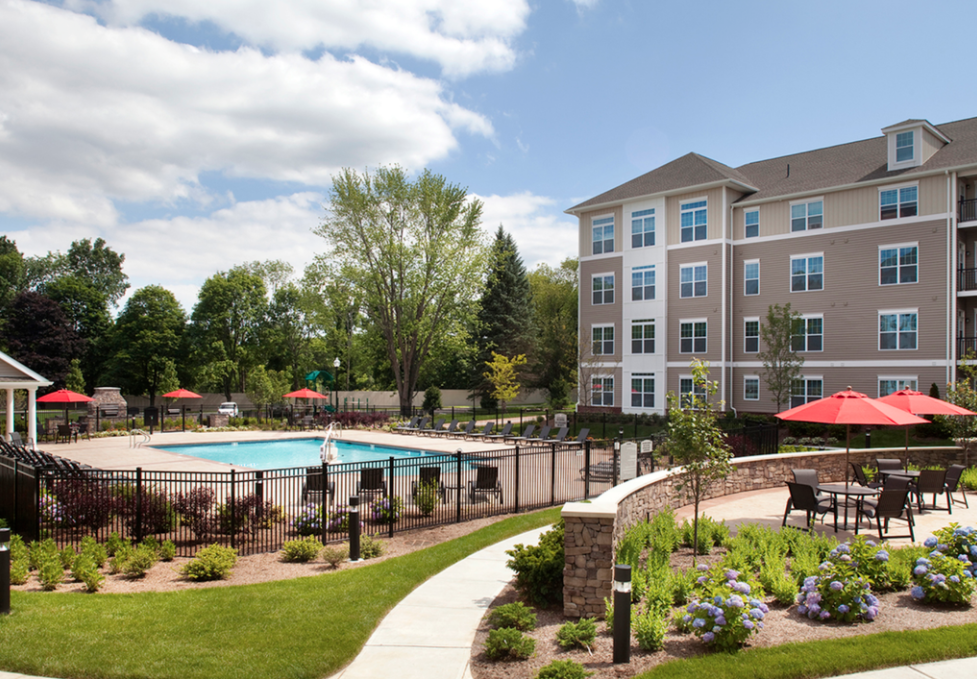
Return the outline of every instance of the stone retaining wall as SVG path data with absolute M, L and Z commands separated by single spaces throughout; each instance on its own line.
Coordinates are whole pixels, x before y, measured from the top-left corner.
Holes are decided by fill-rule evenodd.
M 567 503 L 562 510 L 565 528 L 564 613 L 571 617 L 603 617 L 605 609 L 604 599 L 611 597 L 613 564 L 617 543 L 629 528 L 667 506 L 678 507 L 685 502 L 676 497 L 674 471 L 665 471 L 643 476 L 619 485 L 590 501 Z M 817 469 L 823 482 L 844 482 L 846 465 L 845 451 L 835 450 L 737 458 L 732 461 L 733 471 L 724 481 L 715 483 L 704 499 L 781 486 L 791 475 L 791 468 Z M 917 464 L 965 464 L 964 450 L 955 448 L 910 448 L 910 460 Z M 905 458 L 905 448 L 874 448 L 850 451 L 849 461 L 862 465 L 874 464 L 876 458 Z

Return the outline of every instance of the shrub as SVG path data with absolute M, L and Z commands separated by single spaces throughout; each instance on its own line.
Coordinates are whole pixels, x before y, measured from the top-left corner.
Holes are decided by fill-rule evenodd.
M 171 561 L 175 558 L 176 552 L 176 547 L 172 540 L 167 539 L 160 544 L 158 552 L 160 560 L 167 562 Z
M 799 613 L 809 618 L 823 621 L 830 620 L 838 620 L 844 622 L 872 621 L 879 614 L 879 600 L 871 593 L 869 581 L 862 576 L 857 575 L 849 555 L 842 549 L 836 561 L 825 561 L 819 568 L 819 575 L 811 575 L 805 578 L 804 583 L 796 599 Z M 840 545 L 839 550 L 847 545 Z
M 383 524 L 391 524 L 396 522 L 401 516 L 403 509 L 403 500 L 398 496 L 380 499 L 372 503 L 370 507 L 370 518 L 374 523 Z
M 664 646 L 664 641 L 668 630 L 667 613 L 648 605 L 636 606 L 632 608 L 632 616 L 631 627 L 639 646 L 643 650 L 651 652 L 661 650 Z
M 28 560 L 29 558 L 29 550 L 22 537 L 16 533 L 12 533 L 9 542 L 10 557 L 11 561 L 19 559 Z
M 423 411 L 434 413 L 434 410 L 442 408 L 442 397 L 441 390 L 435 385 L 431 385 L 425 390 L 423 403 L 421 407 Z
M 861 576 L 867 580 L 874 591 L 892 590 L 893 584 L 889 568 L 890 555 L 888 551 L 871 540 L 867 539 L 863 536 L 858 536 L 851 542 L 847 542 L 837 547 L 829 553 L 829 558 L 833 560 L 840 558 L 845 554 L 849 555 L 856 575 Z
M 102 568 L 108 557 L 105 547 L 101 545 L 91 536 L 84 536 L 80 543 L 80 554 L 89 557 L 96 568 Z
M 132 556 L 134 549 L 131 545 L 126 544 L 115 551 L 115 555 L 109 561 L 110 572 L 113 574 L 117 574 L 122 572 L 128 559 Z
M 977 531 L 970 527 L 962 528 L 954 522 L 947 526 L 934 532 L 933 536 L 924 543 L 924 547 L 933 548 L 951 557 L 955 557 L 969 565 L 969 570 L 972 576 L 977 577 Z
M 177 524 L 177 514 L 170 501 L 168 494 L 164 491 L 151 488 L 143 488 L 138 492 L 134 486 L 116 486 L 114 491 L 118 513 L 122 516 L 130 535 L 146 535 L 167 533 Z M 136 522 L 139 515 L 141 520 Z
M 703 575 L 699 577 L 695 593 L 697 598 L 687 606 L 683 622 L 691 625 L 693 633 L 706 643 L 722 651 L 735 651 L 751 637 L 763 628 L 763 620 L 769 608 L 757 598 L 746 599 L 754 588 L 747 581 L 741 581 L 739 572 L 717 565 L 710 569 L 698 566 Z
M 349 532 L 349 522 L 350 508 L 344 505 L 337 507 L 335 511 L 329 514 L 326 527 L 327 532 L 338 533 Z M 365 527 L 365 523 L 361 521 L 361 531 Z
M 117 532 L 113 531 L 110 535 L 105 544 L 106 553 L 108 557 L 113 557 L 119 549 L 129 546 L 128 541 L 122 539 Z
M 292 521 L 292 526 L 300 535 L 307 536 L 317 535 L 321 534 L 322 530 L 323 507 L 318 506 L 310 503 L 299 512 Z
M 924 542 L 924 546 L 932 549 L 928 557 L 918 557 L 913 572 L 913 581 L 915 585 L 910 592 L 913 598 L 921 601 L 957 604 L 964 604 L 969 602 L 975 590 L 975 573 L 977 566 L 972 563 L 972 559 L 977 560 L 977 547 L 970 542 L 976 537 L 972 528 L 960 528 L 958 524 L 954 523 L 949 526 L 934 532 L 934 536 L 929 538 Z
M 29 577 L 30 570 L 27 558 L 21 558 L 17 559 L 11 559 L 10 568 L 10 583 L 16 585 L 21 585 L 26 583 Z
M 213 489 L 202 487 L 196 487 L 186 494 L 181 493 L 176 496 L 173 502 L 174 509 L 182 516 L 185 523 L 189 525 L 191 530 L 198 539 L 203 539 L 215 533 L 217 529 L 216 520 L 212 513 L 215 500 L 215 495 Z
M 60 551 L 59 556 L 63 570 L 71 570 L 77 555 L 74 549 L 71 545 L 68 545 Z
M 323 548 L 322 543 L 315 537 L 310 535 L 304 539 L 287 541 L 283 544 L 281 560 L 285 562 L 293 562 L 306 563 L 315 559 Z
M 569 649 L 578 646 L 590 651 L 596 636 L 596 626 L 593 618 L 582 618 L 576 622 L 570 621 L 561 626 L 557 632 L 556 637 L 557 641 L 562 648 Z
M 50 557 L 40 564 L 38 576 L 44 590 L 47 591 L 53 591 L 63 582 L 64 576 L 64 571 L 60 559 L 54 557 Z
M 499 606 L 492 611 L 489 616 L 489 624 L 495 628 L 513 628 L 522 631 L 529 631 L 535 629 L 537 622 L 537 617 L 535 613 L 521 602 L 517 602 Z
M 232 548 L 224 547 L 218 544 L 213 544 L 200 550 L 194 559 L 183 566 L 182 573 L 188 579 L 194 581 L 205 581 L 225 579 L 230 573 L 237 560 L 237 551 Z
M 41 493 L 39 504 L 40 506 L 40 512 L 42 521 L 56 525 L 71 525 L 67 518 L 63 507 L 56 497 L 45 490 Z
M 367 534 L 360 535 L 360 557 L 365 560 L 375 558 L 382 556 L 385 551 L 386 544 L 381 540 Z
M 324 547 L 321 554 L 324 561 L 329 564 L 334 568 L 338 568 L 338 566 L 349 558 L 349 549 L 347 545 L 343 545 L 338 547 L 334 546 L 328 546 Z
M 105 578 L 99 571 L 91 557 L 86 554 L 81 554 L 75 561 L 72 574 L 75 579 L 84 583 L 88 592 L 97 592 L 103 583 Z
M 535 650 L 535 641 L 518 630 L 513 628 L 503 628 L 491 630 L 485 643 L 485 654 L 491 660 L 514 659 L 525 659 L 531 657 Z
M 563 593 L 563 570 L 565 565 L 564 548 L 564 527 L 562 520 L 552 529 L 541 535 L 539 546 L 526 546 L 519 544 L 506 552 L 511 558 L 506 565 L 516 573 L 515 587 L 535 605 L 544 606 L 554 602 L 561 602 Z
M 424 516 L 431 516 L 440 499 L 440 490 L 437 481 L 432 480 L 427 482 L 418 482 L 414 496 L 414 503 Z
M 536 679 L 584 679 L 594 673 L 588 672 L 581 664 L 571 660 L 555 660 L 540 669 L 536 675 Z
M 55 480 L 52 484 L 52 490 L 63 511 L 61 518 L 61 525 L 86 528 L 95 531 L 107 525 L 112 515 L 116 512 L 118 504 L 109 484 L 98 479 L 76 478 Z
M 29 550 L 29 568 L 32 570 L 39 570 L 43 564 L 50 559 L 57 559 L 60 563 L 60 553 L 53 539 L 49 538 L 41 542 L 35 541 L 31 543 Z
M 142 544 L 132 551 L 129 556 L 121 565 L 121 571 L 126 577 L 137 578 L 144 577 L 147 571 L 157 562 L 158 558 L 157 551 L 150 545 Z
M 960 482 L 962 486 L 968 490 L 977 491 L 977 467 L 970 467 L 962 472 Z

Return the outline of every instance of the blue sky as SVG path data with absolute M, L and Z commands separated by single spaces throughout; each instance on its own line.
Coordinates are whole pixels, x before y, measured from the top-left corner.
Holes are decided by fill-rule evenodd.
M 331 176 L 344 166 L 363 169 L 396 162 L 414 171 L 429 167 L 484 200 L 486 233 L 501 224 L 514 235 L 528 266 L 576 255 L 575 222 L 563 210 L 692 150 L 732 165 L 877 136 L 881 128 L 908 118 L 925 118 L 935 124 L 977 116 L 965 30 L 977 13 L 972 2 L 679 2 L 584 0 L 278 0 L 66 0 L 60 1 L 0 0 L 0 229 L 30 255 L 65 249 L 77 238 L 101 237 L 124 255 L 133 289 L 155 283 L 173 290 L 189 312 L 200 284 L 215 272 L 247 261 L 285 258 L 299 271 L 325 246 L 312 232 L 325 213 Z

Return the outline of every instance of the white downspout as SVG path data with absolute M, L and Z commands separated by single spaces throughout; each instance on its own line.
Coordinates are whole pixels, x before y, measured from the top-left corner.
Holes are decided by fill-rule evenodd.
M 946 311 L 949 321 L 950 331 L 947 338 L 946 351 L 947 358 L 945 373 L 945 382 L 949 383 L 955 379 L 957 357 L 956 356 L 956 339 L 958 332 L 956 325 L 957 316 L 956 309 L 957 268 L 956 251 L 956 217 L 954 213 L 956 188 L 956 172 L 951 174 L 946 170 L 947 184 L 946 198 L 947 202 L 948 228 L 948 239 L 947 248 L 948 252 L 949 274 L 947 284 L 947 300 Z
M 727 377 L 727 367 L 729 370 L 731 379 L 731 365 L 727 366 L 727 328 L 726 319 L 727 296 L 729 287 L 727 283 L 728 270 L 727 265 L 727 228 L 729 224 L 728 217 L 732 206 L 727 207 L 728 188 L 723 187 L 722 191 L 723 209 L 722 232 L 721 242 L 722 254 L 721 259 L 722 263 L 721 320 L 721 360 L 722 369 L 721 373 L 722 387 L 720 392 L 727 404 L 731 404 L 731 400 L 726 395 L 732 396 Z

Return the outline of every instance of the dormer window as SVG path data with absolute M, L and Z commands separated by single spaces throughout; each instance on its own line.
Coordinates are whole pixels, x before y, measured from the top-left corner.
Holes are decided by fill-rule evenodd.
M 914 130 L 909 131 L 896 134 L 896 163 L 910 162 L 914 159 Z
M 919 119 L 910 119 L 898 124 L 883 128 L 882 132 L 887 136 L 887 170 L 891 171 L 907 169 L 922 166 L 941 148 L 951 141 L 940 130 L 925 120 Z

